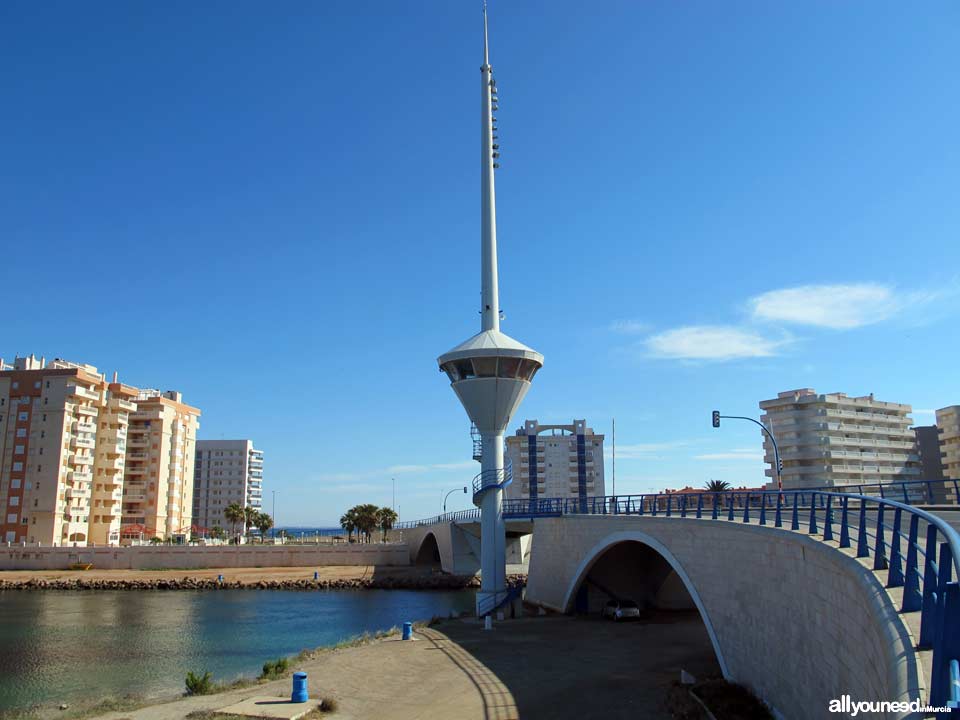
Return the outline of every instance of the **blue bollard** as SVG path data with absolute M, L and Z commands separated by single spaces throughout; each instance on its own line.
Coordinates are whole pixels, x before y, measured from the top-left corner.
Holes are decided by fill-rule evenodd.
M 412 640 L 412 622 L 403 622 L 402 635 L 402 640 Z
M 217 579 L 218 583 L 222 583 L 224 579 L 222 574 L 220 574 Z
M 318 571 L 315 571 L 314 574 L 314 580 L 318 580 L 319 579 L 319 575 Z
M 291 703 L 304 703 L 308 701 L 307 682 L 307 674 L 304 672 L 295 672 L 293 675 L 293 683 L 291 699 Z

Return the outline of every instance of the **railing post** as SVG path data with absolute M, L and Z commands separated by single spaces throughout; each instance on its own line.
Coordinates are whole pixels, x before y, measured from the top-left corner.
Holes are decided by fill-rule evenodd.
M 811 499 L 809 517 L 809 521 L 808 534 L 816 534 L 818 531 L 816 519 L 817 499 L 817 493 L 811 493 Z
M 702 493 L 699 493 L 697 501 L 696 518 L 701 520 L 702 516 L 703 504 L 702 502 L 703 498 Z
M 792 518 L 791 527 L 792 530 L 797 531 L 800 529 L 798 508 L 799 497 L 799 493 L 794 493 L 793 498 Z
M 686 517 L 687 495 L 682 495 L 680 500 L 681 502 L 681 517 L 684 518 Z
M 879 490 L 880 498 L 883 499 L 885 498 L 884 493 L 883 485 L 881 482 L 878 487 L 879 487 Z
M 956 582 L 948 582 L 944 587 L 938 605 L 939 628 L 935 638 L 933 652 L 931 679 L 930 704 L 936 706 L 945 706 L 949 698 L 949 666 L 950 660 L 960 656 L 960 585 Z M 945 712 L 941 717 L 948 717 Z
M 851 546 L 849 531 L 848 506 L 849 497 L 845 494 L 841 501 L 841 522 L 839 546 L 841 548 L 847 548 Z
M 667 495 L 667 501 L 666 516 L 671 518 L 672 514 L 672 495 Z
M 728 503 L 728 521 L 734 521 L 734 500 L 733 493 L 730 493 Z
M 939 593 L 939 576 L 937 560 L 937 537 L 938 529 L 934 524 L 928 524 L 927 529 L 926 544 L 924 554 L 924 577 L 922 590 L 923 600 L 921 611 L 921 623 L 918 649 L 930 649 L 933 645 L 936 629 L 936 616 Z
M 861 495 L 860 504 L 860 508 L 858 528 L 858 541 L 856 557 L 861 558 L 869 556 L 869 549 L 866 525 L 866 502 Z
M 887 586 L 889 588 L 902 586 L 904 582 L 900 544 L 901 517 L 902 511 L 898 506 L 895 510 L 894 522 L 891 539 L 891 548 Z
M 826 503 L 824 519 L 823 541 L 833 541 L 833 533 L 832 526 L 833 522 L 832 509 L 832 495 L 828 495 L 826 498 Z
M 782 493 L 778 492 L 777 496 L 775 516 L 775 527 L 779 528 L 782 527 Z
M 906 483 L 902 483 L 901 486 L 902 491 L 903 495 L 903 500 L 904 504 L 909 504 L 909 499 L 907 491 Z
M 920 610 L 922 605 L 922 598 L 919 583 L 919 571 L 917 567 L 918 552 L 917 552 L 919 515 L 911 514 L 906 561 L 906 574 L 904 580 L 904 587 L 901 611 L 908 612 Z
M 887 569 L 888 565 L 886 557 L 886 551 L 884 539 L 885 526 L 884 523 L 884 505 L 879 503 L 877 513 L 876 534 L 873 570 L 880 570 Z
M 718 499 L 716 494 L 714 493 L 712 497 L 712 519 L 717 521 L 718 517 Z
M 750 519 L 749 515 L 750 501 L 750 494 L 745 492 L 744 498 L 745 498 L 744 502 L 743 523 L 749 523 Z
M 766 525 L 766 514 L 765 510 L 766 504 L 766 495 L 761 492 L 760 497 L 761 502 L 759 522 L 760 526 Z

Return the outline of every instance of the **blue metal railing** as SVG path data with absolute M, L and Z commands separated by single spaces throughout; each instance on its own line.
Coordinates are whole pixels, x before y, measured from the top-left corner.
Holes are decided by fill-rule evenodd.
M 495 612 L 521 595 L 523 590 L 522 584 L 507 588 L 503 593 L 497 593 L 493 595 L 486 596 L 478 607 L 478 617 L 482 618 Z
M 473 478 L 473 500 L 475 504 L 479 504 L 479 497 L 488 490 L 498 488 L 504 488 L 511 484 L 513 479 L 512 468 L 512 461 L 507 458 L 503 468 L 498 470 L 490 470 L 479 473 Z

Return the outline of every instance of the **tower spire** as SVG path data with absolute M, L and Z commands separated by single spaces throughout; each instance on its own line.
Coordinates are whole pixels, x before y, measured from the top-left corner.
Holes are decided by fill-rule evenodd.
M 489 60 L 486 1 L 484 1 L 483 13 L 484 21 L 484 63 L 481 69 L 481 331 L 498 330 L 500 322 L 496 234 L 496 219 L 494 173 L 496 153 L 494 144 L 495 120 L 492 113 L 495 106 L 496 89 Z

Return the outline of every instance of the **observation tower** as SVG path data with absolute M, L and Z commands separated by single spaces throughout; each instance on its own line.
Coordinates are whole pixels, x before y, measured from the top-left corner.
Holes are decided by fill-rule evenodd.
M 498 166 L 499 150 L 496 122 L 493 112 L 497 110 L 497 89 L 489 59 L 486 5 L 484 4 L 484 42 L 480 89 L 481 100 L 480 148 L 481 202 L 480 264 L 481 268 L 481 331 L 438 358 L 440 369 L 448 374 L 452 387 L 481 436 L 481 472 L 474 480 L 473 501 L 481 510 L 481 588 L 477 595 L 477 614 L 481 617 L 493 613 L 506 598 L 505 577 L 505 528 L 502 516 L 502 489 L 512 481 L 512 469 L 504 464 L 504 435 L 511 418 L 529 389 L 534 376 L 543 364 L 542 355 L 500 331 L 494 171 Z

